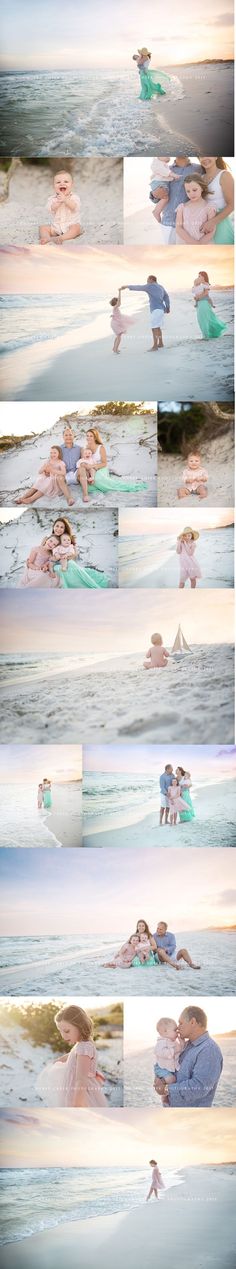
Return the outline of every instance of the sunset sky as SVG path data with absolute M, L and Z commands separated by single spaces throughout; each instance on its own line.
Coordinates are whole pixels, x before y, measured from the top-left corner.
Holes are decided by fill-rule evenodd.
M 111 659 L 134 653 L 145 654 L 153 631 L 161 631 L 165 643 L 172 648 L 179 622 L 188 644 L 212 644 L 233 643 L 234 595 L 232 590 L 218 591 L 178 592 L 178 599 L 173 591 L 145 593 L 145 607 L 142 606 L 141 592 L 121 591 L 97 593 L 35 591 L 33 595 L 24 591 L 2 590 L 2 623 L 0 651 L 4 653 L 57 654 L 86 656 L 85 664 L 97 664 L 107 651 Z M 94 623 L 96 628 L 96 652 L 94 644 Z
M 1 933 L 6 936 L 61 935 L 80 936 L 91 932 L 103 938 L 105 934 L 128 938 L 142 915 L 154 932 L 158 920 L 166 920 L 173 932 L 236 924 L 236 851 L 218 848 L 214 853 L 214 869 L 212 865 L 212 849 L 202 848 L 199 868 L 199 849 L 193 847 L 190 852 L 183 848 L 145 848 L 145 868 L 143 851 L 136 851 L 134 868 L 134 849 L 122 851 L 122 870 L 119 851 L 103 849 L 104 866 L 101 870 L 100 851 L 96 849 L 60 851 L 50 848 L 44 851 L 42 868 L 42 853 L 40 849 L 0 850 L 2 902 Z M 21 961 L 20 947 L 17 960 Z
M 179 290 L 191 292 L 194 279 L 203 263 L 201 246 L 197 244 L 186 251 L 186 246 L 146 247 L 104 246 L 98 247 L 80 246 L 77 254 L 64 245 L 59 268 L 57 255 L 53 255 L 50 245 L 42 250 L 40 246 L 31 247 L 15 253 L 11 248 L 0 248 L 1 274 L 1 293 L 28 294 L 57 293 L 78 294 L 78 315 L 79 313 L 79 294 L 102 296 L 107 301 L 116 294 L 119 286 L 131 284 L 145 284 L 149 274 L 155 274 L 159 282 L 172 294 Z M 233 286 L 233 247 L 211 244 L 209 258 L 204 267 L 208 268 L 211 286 Z M 145 296 L 129 295 L 125 292 L 121 303 L 132 310 L 147 302 Z
M 58 783 L 63 783 L 69 780 L 82 780 L 82 746 L 78 745 L 46 745 L 42 751 L 41 745 L 1 745 L 0 750 L 0 784 L 5 784 L 9 781 L 14 784 L 30 784 L 34 785 L 42 779 L 42 766 L 49 775 L 51 780 Z
M 224 7 L 221 0 L 199 0 L 197 11 L 184 0 L 180 10 L 178 0 L 169 0 L 167 24 L 165 8 L 151 0 L 146 0 L 145 9 L 141 0 L 113 0 L 100 0 L 99 6 L 96 0 L 68 0 L 66 7 L 63 0 L 41 0 L 39 24 L 36 9 L 31 0 L 21 0 L 20 8 L 17 0 L 8 0 L 2 19 L 2 50 L 1 65 L 3 69 L 59 68 L 132 69 L 132 55 L 137 47 L 145 44 L 152 50 L 152 66 L 175 65 L 208 58 L 227 58 L 232 56 L 233 21 L 231 0 Z
M 83 757 L 84 771 L 119 772 L 127 772 L 131 774 L 152 775 L 158 777 L 168 761 L 176 768 L 179 762 L 188 769 L 190 768 L 193 779 L 200 779 L 203 771 L 213 783 L 226 778 L 236 778 L 236 747 L 232 746 L 186 745 L 181 744 L 181 754 L 179 745 L 137 744 L 113 744 L 107 745 L 84 745 L 83 750 Z
M 227 1163 L 235 1160 L 236 1109 L 211 1108 L 204 1111 L 188 1109 L 187 1116 L 184 1110 L 176 1109 L 174 1114 L 168 1115 L 155 1108 L 86 1110 L 86 1135 L 84 1129 L 84 1110 L 50 1109 L 22 1111 L 17 1113 L 14 1109 L 0 1112 L 2 1124 L 1 1165 L 7 1167 L 30 1167 L 123 1166 L 148 1166 L 148 1161 L 153 1154 L 158 1157 L 160 1167 L 175 1168 Z
M 178 996 L 177 998 L 173 996 L 167 998 L 163 996 L 158 1000 L 143 997 L 139 998 L 130 998 L 126 1000 L 125 1015 L 125 1052 L 129 1053 L 140 1052 L 151 1047 L 154 1049 L 158 1036 L 156 1029 L 156 1022 L 162 1017 L 170 1017 L 177 1022 L 183 1009 L 191 1005 L 198 1005 L 207 1014 L 208 1028 L 211 1035 L 222 1034 L 236 1028 L 236 1001 L 234 997 L 210 997 Z M 232 1070 L 236 1068 L 236 1036 L 235 1039 L 234 1065 Z
M 144 508 L 126 508 L 119 510 L 119 537 L 141 535 L 139 536 L 154 535 L 173 534 L 177 535 L 182 532 L 188 519 L 188 514 L 181 509 Z M 234 508 L 230 509 L 207 508 L 193 508 L 189 512 L 191 527 L 199 532 L 224 527 L 230 525 L 234 522 Z

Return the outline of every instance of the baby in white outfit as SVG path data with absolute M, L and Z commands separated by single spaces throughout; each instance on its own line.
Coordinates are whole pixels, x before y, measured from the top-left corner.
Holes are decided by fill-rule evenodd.
M 170 1018 L 161 1018 L 157 1023 L 156 1029 L 159 1035 L 154 1051 L 155 1055 L 154 1074 L 156 1078 L 165 1079 L 166 1083 L 170 1084 L 175 1082 L 175 1076 L 179 1066 L 179 1057 L 185 1046 L 185 1042 L 178 1038 L 178 1031 L 176 1022 Z
M 155 203 L 155 218 L 160 222 L 161 214 L 169 200 L 168 190 L 160 197 L 157 184 L 157 181 L 170 183 L 180 179 L 181 173 L 177 174 L 173 172 L 169 165 L 170 160 L 166 157 L 161 159 L 154 157 L 151 167 L 151 182 L 150 197 L 151 201 Z
M 66 240 L 77 238 L 84 232 L 81 228 L 79 221 L 80 205 L 80 199 L 73 189 L 73 182 L 71 174 L 65 171 L 59 171 L 54 178 L 54 194 L 48 198 L 47 208 L 51 215 L 51 223 L 48 225 L 40 225 L 39 230 L 40 244 L 44 245 L 52 239 L 58 244 L 62 244 Z

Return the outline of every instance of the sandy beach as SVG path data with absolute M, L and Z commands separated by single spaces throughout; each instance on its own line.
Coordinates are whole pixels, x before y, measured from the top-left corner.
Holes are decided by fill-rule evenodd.
M 145 304 L 133 306 L 135 324 L 123 338 L 119 357 L 112 354 L 112 330 L 109 335 L 110 316 L 101 296 L 101 315 L 90 318 L 88 305 L 84 296 L 78 296 L 78 309 L 87 314 L 86 321 L 72 331 L 35 343 L 26 343 L 15 351 L 9 351 L 3 355 L 0 379 L 1 400 L 61 400 L 66 394 L 68 399 L 74 399 L 78 393 L 86 400 L 91 377 L 95 383 L 98 399 L 132 400 L 134 391 L 139 399 L 171 399 L 195 401 L 200 399 L 224 401 L 233 399 L 232 353 L 233 349 L 233 290 L 222 286 L 222 290 L 212 289 L 212 296 L 218 316 L 228 326 L 219 339 L 206 341 L 201 335 L 191 294 L 178 291 L 172 295 L 171 312 L 165 318 L 163 336 L 165 346 L 152 356 L 146 355 L 151 347 L 149 306 Z
M 119 998 L 138 996 L 155 997 L 170 996 L 192 995 L 200 997 L 207 994 L 216 996 L 220 993 L 231 996 L 234 992 L 235 934 L 203 930 L 177 933 L 177 949 L 187 946 L 193 959 L 202 967 L 198 970 L 193 970 L 182 961 L 180 972 L 173 971 L 168 965 L 136 966 L 128 970 L 119 968 L 115 970 L 104 967 L 127 939 L 127 929 L 114 941 L 114 935 L 94 936 L 84 942 L 78 936 L 78 950 L 67 950 L 68 940 L 62 937 L 51 942 L 42 936 L 37 938 L 37 959 L 35 959 L 34 939 L 20 937 L 7 939 L 8 952 L 5 948 L 6 940 L 2 940 L 1 957 L 4 964 L 0 970 L 0 994 L 5 997 L 11 992 L 14 996 L 29 995 L 86 995 L 113 995 Z
M 118 519 L 116 511 L 101 509 L 94 511 L 87 508 L 85 512 L 81 511 L 78 517 L 71 508 L 69 512 L 69 519 L 76 537 L 78 549 L 78 562 L 83 567 L 92 567 L 106 573 L 109 588 L 118 586 L 117 540 L 118 528 Z M 54 511 L 37 510 L 29 507 L 19 518 L 12 518 L 9 511 L 9 520 L 0 527 L 0 587 L 18 587 L 22 585 L 26 561 L 31 549 L 41 544 L 44 538 L 50 535 L 55 517 Z M 47 586 L 49 574 L 45 574 Z M 34 573 L 32 569 L 32 586 L 34 579 Z
M 1 75 L 0 100 L 2 121 L 1 155 L 47 156 L 58 155 L 70 156 L 119 155 L 155 155 L 157 151 L 161 154 L 170 148 L 183 155 L 198 153 L 233 153 L 233 61 L 203 61 L 180 65 L 162 66 L 162 70 L 173 77 L 172 90 L 164 97 L 143 101 L 139 101 L 139 81 L 137 73 L 129 60 L 129 70 L 102 70 L 58 71 L 56 76 L 50 73 Z M 153 70 L 159 61 L 156 56 L 153 60 Z
M 204 501 L 204 506 L 213 507 L 234 506 L 234 437 L 233 430 L 225 436 L 220 435 L 201 445 L 201 459 L 209 474 L 207 497 Z M 158 457 L 158 505 L 163 507 L 174 506 L 179 508 L 181 504 L 177 495 L 177 489 L 180 485 L 185 461 L 184 455 L 165 454 L 159 450 Z M 184 508 L 191 508 L 195 510 L 200 505 L 194 494 L 190 494 L 184 501 L 182 508 L 184 515 Z
M 112 815 L 108 813 L 96 819 L 96 814 L 92 817 L 86 816 L 86 772 L 85 770 L 83 790 L 83 844 L 88 847 L 105 846 L 110 848 L 114 846 L 143 846 L 182 847 L 227 846 L 235 846 L 236 842 L 235 822 L 236 808 L 236 794 L 233 780 L 222 782 L 191 790 L 192 799 L 196 817 L 190 822 L 178 822 L 174 828 L 168 824 L 159 824 L 160 806 L 160 794 L 157 788 L 156 799 L 150 798 L 150 810 L 146 801 L 142 804 L 142 790 L 140 786 L 140 802 L 137 808 L 124 806 L 121 810 Z
M 141 741 L 177 742 L 204 743 L 207 724 L 207 743 L 218 743 L 218 714 L 221 713 L 221 742 L 227 744 L 234 743 L 233 676 L 233 650 L 230 644 L 194 648 L 191 657 L 184 659 L 184 673 L 182 662 L 170 662 L 165 673 L 157 671 L 150 674 L 144 671 L 138 657 L 127 657 L 108 663 L 106 670 L 96 667 L 95 675 L 80 666 L 79 674 L 75 669 L 72 677 L 61 672 L 48 676 L 42 661 L 36 678 L 32 669 L 27 678 L 16 672 L 16 662 L 8 658 L 6 671 L 3 666 L 7 658 L 2 658 L 2 690 L 3 716 L 0 734 L 2 741 L 26 742 L 43 744 L 52 742 L 83 743 L 136 740 Z M 204 713 L 202 709 L 202 695 L 204 683 Z M 78 703 L 79 714 L 74 708 L 75 698 Z M 217 712 L 215 705 L 216 681 L 217 685 Z M 9 673 L 15 668 L 10 681 Z
M 157 533 L 149 536 L 146 532 L 145 537 L 130 534 L 119 538 L 119 586 L 132 588 L 169 587 L 178 588 L 180 572 L 178 555 L 176 551 L 176 535 L 170 533 L 161 535 Z M 233 525 L 223 529 L 201 532 L 196 552 L 197 561 L 201 570 L 201 577 L 196 581 L 199 588 L 234 587 L 234 529 Z M 183 516 L 181 512 L 181 531 L 183 528 Z M 191 585 L 187 580 L 186 585 Z
M 228 1168 L 199 1168 L 182 1172 L 183 1185 L 164 1190 L 159 1204 L 143 1202 L 129 1211 L 82 1221 L 65 1222 L 59 1226 L 5 1247 L 4 1252 L 6 1269 L 26 1269 L 42 1269 L 42 1263 L 49 1269 L 64 1269 L 65 1260 L 70 1263 L 70 1269 L 77 1269 L 79 1260 L 85 1269 L 94 1269 L 94 1262 L 98 1269 L 108 1269 L 112 1261 L 114 1269 L 119 1269 L 122 1262 L 130 1269 L 140 1269 L 145 1262 L 147 1269 L 152 1269 L 157 1246 L 160 1260 L 169 1267 L 174 1262 L 177 1269 L 181 1269 L 185 1257 L 194 1269 L 202 1269 L 204 1263 L 211 1269 L 233 1269 L 234 1253 L 235 1178 Z
M 48 223 L 49 219 L 47 204 L 53 188 L 53 177 L 55 172 L 69 167 L 73 180 L 74 189 L 79 195 L 81 201 L 80 222 L 83 229 L 82 238 L 70 243 L 69 248 L 72 252 L 80 250 L 80 243 L 121 243 L 123 239 L 122 170 L 122 159 L 95 158 L 67 161 L 58 156 L 58 159 L 36 167 L 22 162 L 20 158 L 14 158 L 5 181 L 5 195 L 0 203 L 0 240 L 1 244 L 25 245 L 38 243 L 38 225 Z M 55 244 L 52 239 L 51 246 L 55 251 Z
M 157 425 L 156 414 L 144 414 L 135 416 L 122 416 L 105 415 L 101 419 L 88 415 L 72 420 L 76 441 L 86 444 L 86 433 L 90 426 L 99 426 L 102 438 L 107 449 L 109 468 L 112 474 L 131 481 L 145 481 L 147 487 L 136 492 L 112 491 L 105 494 L 93 489 L 89 495 L 90 501 L 87 507 L 82 502 L 81 489 L 80 485 L 73 485 L 73 496 L 75 500 L 75 508 L 70 509 L 69 515 L 72 523 L 76 511 L 83 512 L 87 519 L 90 507 L 102 509 L 123 506 L 151 505 L 155 506 L 157 501 Z M 22 442 L 2 452 L 0 480 L 0 499 L 3 506 L 11 506 L 17 497 L 30 487 L 40 466 L 48 455 L 52 444 L 62 440 L 63 420 L 58 420 L 52 428 L 28 440 L 22 438 Z M 36 522 L 42 524 L 41 510 L 49 506 L 51 514 L 63 508 L 67 512 L 67 504 L 61 494 L 54 498 L 43 496 L 33 514 Z M 96 519 L 96 539 L 93 531 L 93 549 L 96 549 L 97 566 L 101 568 L 101 551 L 97 529 L 98 524 L 105 523 L 105 533 L 107 538 L 108 521 L 101 521 Z M 90 528 L 85 525 L 84 543 Z M 31 512 L 29 508 L 24 514 L 29 518 Z M 55 405 L 55 418 L 60 410 Z M 80 517 L 80 534 L 82 531 L 82 517 Z M 91 523 L 94 527 L 94 516 Z

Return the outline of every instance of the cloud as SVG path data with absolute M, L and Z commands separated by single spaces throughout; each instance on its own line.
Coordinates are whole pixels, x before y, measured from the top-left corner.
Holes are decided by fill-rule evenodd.
M 233 905 L 236 901 L 236 889 L 227 889 L 220 894 L 217 900 L 217 904 L 222 905 L 229 905 L 229 906 Z
M 211 26 L 218 27 L 234 26 L 234 16 L 233 12 L 231 13 L 227 13 L 219 15 L 211 22 Z

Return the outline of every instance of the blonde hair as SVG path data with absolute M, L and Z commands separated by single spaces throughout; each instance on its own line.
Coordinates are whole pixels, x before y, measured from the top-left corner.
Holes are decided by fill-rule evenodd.
M 151 637 L 151 642 L 154 644 L 161 645 L 163 641 L 162 636 L 158 633 L 154 633 Z
M 189 175 L 187 175 L 184 181 L 185 188 L 192 183 L 196 183 L 200 186 L 202 193 L 202 199 L 206 199 L 208 195 L 212 196 L 212 191 L 208 190 L 208 186 L 206 180 L 202 175 L 196 172 Z
M 93 1028 L 93 1024 L 91 1019 L 87 1013 L 80 1007 L 71 1005 L 63 1008 L 55 1015 L 55 1019 L 56 1027 L 62 1021 L 67 1021 L 77 1028 L 79 1033 L 80 1039 L 84 1040 L 88 1040 L 91 1036 Z

